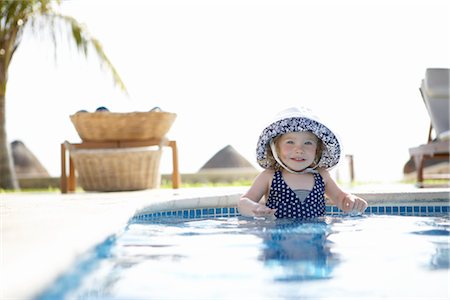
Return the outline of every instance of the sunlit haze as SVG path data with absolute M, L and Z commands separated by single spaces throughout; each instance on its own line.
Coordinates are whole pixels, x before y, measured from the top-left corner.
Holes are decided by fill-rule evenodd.
M 62 43 L 55 53 L 49 37 L 35 37 L 28 31 L 14 57 L 10 68 L 6 104 L 7 132 L 9 141 L 22 140 L 53 176 L 60 176 L 59 144 L 66 140 L 76 143 L 80 140 L 68 116 L 81 109 L 93 111 L 100 105 L 118 112 L 147 111 L 156 106 L 177 114 L 177 118 L 167 137 L 178 142 L 181 173 L 195 173 L 212 155 L 229 144 L 256 166 L 255 157 L 256 142 L 263 127 L 277 112 L 291 106 L 308 106 L 339 134 L 343 141 L 345 153 L 354 154 L 356 179 L 362 181 L 400 180 L 403 175 L 403 166 L 409 158 L 408 148 L 426 142 L 430 120 L 419 92 L 419 86 L 427 67 L 450 68 L 450 5 L 448 1 L 229 1 L 73 1 L 63 1 L 61 11 L 83 23 L 100 42 L 128 88 L 129 98 L 113 85 L 112 77 L 99 67 L 95 55 L 86 60 L 75 48 Z M 169 149 L 164 152 L 161 171 L 168 174 L 172 168 Z

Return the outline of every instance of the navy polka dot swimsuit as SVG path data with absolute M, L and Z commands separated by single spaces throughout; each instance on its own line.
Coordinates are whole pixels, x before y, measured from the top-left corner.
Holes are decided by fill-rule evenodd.
M 294 191 L 287 185 L 282 176 L 281 170 L 274 173 L 271 185 L 269 195 L 266 206 L 277 209 L 274 215 L 278 218 L 286 218 L 309 219 L 325 215 L 325 197 L 324 199 L 325 186 L 322 177 L 319 173 L 313 173 L 315 182 L 313 188 L 307 197 L 302 203 L 298 198 Z

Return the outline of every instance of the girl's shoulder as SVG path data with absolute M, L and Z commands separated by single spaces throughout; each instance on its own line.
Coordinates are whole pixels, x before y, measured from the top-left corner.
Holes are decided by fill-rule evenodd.
M 256 177 L 255 181 L 269 183 L 271 182 L 274 176 L 275 172 L 275 171 L 269 169 L 265 169 Z
M 318 168 L 317 170 L 321 176 L 325 184 L 327 183 L 330 177 L 330 175 L 329 171 L 323 168 Z
M 269 189 L 273 178 L 274 171 L 267 169 L 258 174 L 258 175 L 255 179 L 250 189 L 249 194 L 253 194 L 256 195 L 255 198 L 259 198 L 263 196 L 263 195 L 267 195 Z
M 264 178 L 268 178 L 272 179 L 273 175 L 274 177 L 275 171 L 271 169 L 265 169 L 265 170 L 261 172 L 259 176 L 263 177 Z

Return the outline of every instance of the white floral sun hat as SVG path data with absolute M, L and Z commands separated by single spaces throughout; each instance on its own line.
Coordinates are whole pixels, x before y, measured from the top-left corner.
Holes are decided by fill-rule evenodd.
M 270 148 L 271 143 L 275 137 L 290 132 L 301 132 L 306 131 L 311 132 L 317 136 L 323 143 L 321 158 L 316 166 L 327 169 L 331 169 L 338 164 L 341 158 L 342 154 L 341 144 L 337 135 L 320 121 L 318 117 L 314 115 L 310 109 L 300 107 L 302 108 L 289 108 L 277 114 L 275 118 L 262 132 L 258 140 L 256 152 L 258 165 L 266 169 L 270 167 L 271 163 L 267 155 L 268 148 Z

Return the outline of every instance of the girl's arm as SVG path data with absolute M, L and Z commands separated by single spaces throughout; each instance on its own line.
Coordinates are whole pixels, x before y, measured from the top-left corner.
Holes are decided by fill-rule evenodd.
M 257 176 L 249 190 L 244 194 L 241 197 L 238 203 L 238 208 L 240 213 L 245 216 L 273 216 L 276 210 L 268 207 L 262 204 L 258 203 L 264 195 L 267 195 L 270 184 L 273 177 L 273 171 L 265 170 Z
M 325 193 L 330 200 L 340 209 L 345 212 L 349 212 L 353 211 L 364 212 L 368 205 L 365 200 L 355 195 L 348 193 L 344 192 L 331 177 L 327 170 L 321 170 L 319 171 L 322 176 L 324 180 L 325 186 Z

